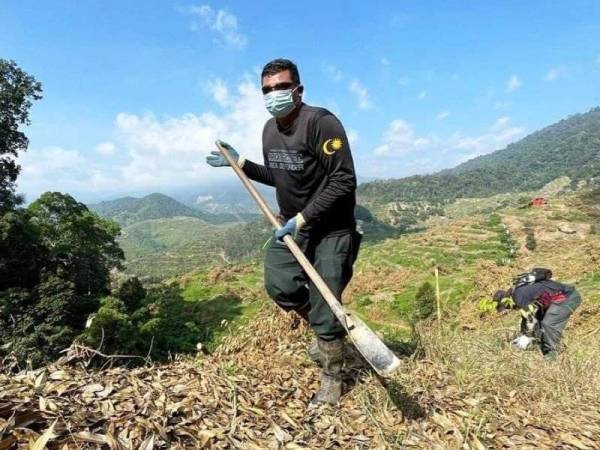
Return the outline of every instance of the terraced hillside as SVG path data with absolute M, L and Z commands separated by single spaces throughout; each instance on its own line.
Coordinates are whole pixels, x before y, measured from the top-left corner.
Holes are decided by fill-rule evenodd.
M 268 228 L 262 222 L 242 223 L 231 225 L 213 225 L 192 217 L 175 217 L 175 218 L 148 220 L 125 227 L 118 241 L 125 253 L 127 271 L 144 278 L 151 277 L 163 279 L 195 270 L 221 264 L 228 264 L 234 261 L 247 260 L 256 256 L 270 235 Z
M 347 389 L 339 408 L 306 409 L 318 381 L 318 370 L 303 352 L 311 333 L 292 316 L 277 312 L 262 291 L 261 265 L 231 266 L 190 275 L 182 279 L 188 301 L 201 301 L 230 290 L 247 311 L 240 325 L 224 323 L 232 331 L 211 354 L 177 358 L 169 364 L 129 370 L 117 368 L 94 374 L 79 364 L 90 355 L 72 353 L 63 364 L 13 377 L 0 376 L 0 447 L 50 439 L 47 448 L 131 448 L 368 449 L 401 448 L 448 449 L 521 448 L 599 449 L 600 423 L 600 335 L 597 321 L 600 316 L 600 239 L 594 230 L 593 205 L 586 196 L 567 195 L 550 199 L 546 208 L 502 210 L 493 215 L 473 215 L 459 219 L 435 219 L 424 232 L 387 240 L 362 248 L 353 282 L 345 294 L 345 301 L 383 335 L 402 356 L 402 366 L 395 378 L 383 382 L 366 369 L 347 370 Z M 519 322 L 515 314 L 496 316 L 483 301 L 515 273 L 533 265 L 551 266 L 559 280 L 576 283 L 585 300 L 566 328 L 565 350 L 554 363 L 545 362 L 537 351 L 517 351 L 508 344 Z M 411 330 L 404 319 L 415 292 L 424 281 L 433 281 L 432 265 L 439 264 L 443 320 L 427 319 Z M 532 252 L 525 247 L 532 231 L 537 245 Z

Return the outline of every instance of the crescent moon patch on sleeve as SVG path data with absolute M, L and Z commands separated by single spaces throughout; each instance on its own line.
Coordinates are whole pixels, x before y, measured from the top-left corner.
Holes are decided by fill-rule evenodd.
M 323 151 L 326 155 L 331 155 L 335 152 L 333 150 L 329 150 L 328 148 L 328 144 L 333 140 L 331 139 L 327 139 L 324 143 L 322 147 Z
M 335 152 L 341 150 L 343 146 L 343 141 L 339 137 L 335 137 L 335 138 L 325 140 L 323 144 L 322 149 L 325 154 L 329 156 L 333 155 Z

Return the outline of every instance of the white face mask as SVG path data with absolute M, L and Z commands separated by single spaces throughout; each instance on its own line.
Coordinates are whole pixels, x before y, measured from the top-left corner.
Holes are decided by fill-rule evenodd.
M 264 95 L 265 106 L 270 114 L 277 118 L 285 117 L 287 115 L 295 108 L 296 104 L 293 99 L 293 93 L 298 87 L 293 89 L 277 90 L 269 92 L 268 94 Z

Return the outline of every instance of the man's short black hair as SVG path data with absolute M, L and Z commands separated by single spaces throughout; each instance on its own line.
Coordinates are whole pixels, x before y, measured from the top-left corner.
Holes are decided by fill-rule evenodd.
M 266 64 L 263 69 L 261 75 L 261 81 L 266 76 L 271 76 L 284 71 L 289 70 L 291 74 L 292 80 L 296 85 L 300 85 L 300 79 L 298 69 L 296 65 L 291 61 L 287 59 L 279 58 L 271 61 Z

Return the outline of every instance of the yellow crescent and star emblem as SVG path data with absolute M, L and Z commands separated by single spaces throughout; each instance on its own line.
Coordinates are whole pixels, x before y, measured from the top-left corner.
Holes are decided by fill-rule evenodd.
M 324 153 L 329 156 L 338 151 L 342 148 L 343 144 L 342 139 L 341 139 L 337 137 L 336 138 L 328 139 L 325 141 L 322 147 Z

